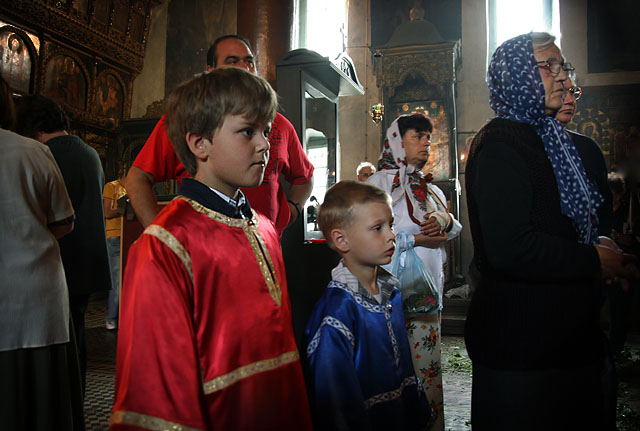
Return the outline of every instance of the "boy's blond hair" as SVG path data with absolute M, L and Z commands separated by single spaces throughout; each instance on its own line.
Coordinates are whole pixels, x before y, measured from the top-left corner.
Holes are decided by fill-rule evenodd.
M 319 228 L 320 228 L 329 246 L 335 250 L 330 233 L 334 229 L 348 228 L 353 221 L 353 212 L 354 208 L 361 204 L 378 202 L 391 206 L 391 197 L 383 190 L 373 185 L 357 181 L 347 180 L 343 180 L 331 187 L 326 193 L 323 204 L 320 206 L 317 219 Z
M 188 132 L 210 139 L 222 125 L 227 115 L 243 115 L 251 123 L 266 123 L 274 120 L 277 107 L 277 96 L 268 82 L 262 78 L 243 69 L 234 67 L 213 69 L 211 72 L 201 74 L 179 85 L 169 96 L 166 116 L 167 133 L 177 155 L 191 176 L 195 176 L 198 167 L 196 158 L 189 148 L 185 139 Z

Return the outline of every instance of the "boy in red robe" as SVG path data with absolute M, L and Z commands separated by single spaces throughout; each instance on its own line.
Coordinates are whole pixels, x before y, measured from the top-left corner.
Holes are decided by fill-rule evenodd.
M 117 359 L 115 400 L 111 420 L 111 429 L 216 429 L 233 430 L 246 429 L 303 430 L 311 428 L 309 409 L 299 358 L 294 338 L 285 272 L 277 231 L 269 219 L 251 209 L 239 187 L 255 187 L 261 183 L 269 156 L 268 133 L 277 108 L 276 94 L 264 79 L 239 68 L 222 68 L 199 76 L 179 86 L 169 97 L 167 116 L 169 136 L 181 161 L 192 177 L 183 180 L 177 197 L 158 214 L 131 249 L 123 285 Z

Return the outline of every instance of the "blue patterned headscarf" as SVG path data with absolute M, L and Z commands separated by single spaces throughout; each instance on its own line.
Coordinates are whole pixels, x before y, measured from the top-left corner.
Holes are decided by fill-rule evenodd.
M 544 148 L 553 168 L 560 196 L 562 213 L 571 218 L 582 243 L 591 244 L 597 242 L 597 228 L 598 222 L 596 210 L 603 202 L 603 197 L 588 179 L 580 157 L 574 144 L 558 121 L 553 117 L 545 115 L 545 91 L 534 54 L 531 34 L 524 34 L 504 42 L 493 54 L 487 74 L 487 81 L 490 92 L 490 105 L 499 117 L 533 125 L 544 144 Z

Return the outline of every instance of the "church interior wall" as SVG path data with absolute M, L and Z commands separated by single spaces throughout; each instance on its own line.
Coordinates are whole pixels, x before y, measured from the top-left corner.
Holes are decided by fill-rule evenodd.
M 169 2 L 163 2 L 152 11 L 151 26 L 145 52 L 144 63 L 143 69 L 134 82 L 133 90 L 131 114 L 131 118 L 138 118 L 144 116 L 148 105 L 155 101 L 163 99 L 165 95 L 165 76 L 168 9 Z
M 456 96 L 458 154 L 462 152 L 467 143 L 472 137 L 493 114 L 488 104 L 489 94 L 485 79 L 486 73 L 487 32 L 486 1 L 462 0 L 462 35 L 461 39 L 462 55 L 462 65 L 457 75 Z M 461 187 L 460 209 L 459 220 L 464 227 L 460 235 L 461 255 L 461 268 L 468 281 L 467 270 L 473 256 L 473 249 L 466 200 L 464 161 L 459 159 L 460 167 L 459 179 Z
M 206 65 L 206 57 L 208 49 L 215 39 L 223 35 L 236 33 L 237 2 L 226 0 L 172 0 L 169 4 L 169 16 L 167 26 L 167 42 L 166 46 L 167 60 L 165 83 L 165 92 L 166 96 L 180 83 L 203 71 Z
M 143 71 L 135 82 L 131 117 L 142 116 L 146 105 L 165 96 L 181 80 L 201 71 L 208 45 L 220 35 L 235 32 L 237 27 L 237 1 L 194 2 L 190 7 L 186 7 L 183 0 L 173 0 L 155 8 Z M 365 90 L 365 95 L 344 97 L 340 101 L 340 179 L 355 179 L 355 168 L 363 159 L 376 163 L 385 131 L 382 124 L 376 124 L 370 120 L 371 105 L 379 102 L 382 96 L 374 74 L 375 61 L 371 47 L 390 37 L 394 28 L 409 18 L 410 0 L 386 3 L 381 0 L 350 0 L 348 4 L 346 49 L 355 64 L 359 79 Z M 456 30 L 448 29 L 445 24 L 459 19 L 462 61 L 456 76 L 456 104 L 458 149 L 461 153 L 472 137 L 493 114 L 488 104 L 488 91 L 485 80 L 487 61 L 487 28 L 486 1 L 462 0 L 447 5 L 443 3 L 425 0 L 422 5 L 426 12 L 425 19 L 432 19 L 441 33 L 449 38 L 456 35 Z M 640 72 L 588 73 L 587 54 L 587 0 L 564 1 L 560 0 L 560 13 L 563 52 L 576 68 L 580 85 L 587 90 L 593 87 L 602 87 L 599 95 L 610 86 L 626 85 L 625 91 L 637 92 L 640 81 Z M 465 227 L 461 235 L 462 267 L 465 273 L 472 256 L 472 244 L 468 224 L 464 183 L 464 160 L 460 161 L 459 179 L 461 184 L 460 221 Z M 623 119 L 608 126 L 618 128 L 618 139 L 631 122 L 630 115 L 637 111 L 637 103 L 628 99 L 627 108 L 616 111 L 616 101 L 605 106 Z M 174 17 L 167 11 L 180 10 L 182 15 Z M 586 96 L 581 103 L 585 110 L 590 99 Z M 174 53 L 189 50 L 178 57 Z M 593 100 L 603 102 L 599 96 Z
M 569 124 L 570 128 L 591 136 L 600 143 L 610 166 L 614 164 L 637 144 L 640 125 L 640 71 L 616 71 L 601 73 L 588 73 L 588 0 L 560 0 L 561 45 L 566 58 L 576 67 L 579 83 L 585 91 L 585 97 L 579 102 L 576 118 L 579 123 Z M 372 3 L 380 0 L 372 0 L 368 2 L 355 1 L 349 2 L 349 14 L 347 51 L 353 58 L 366 92 L 364 96 L 354 96 L 341 100 L 341 123 L 340 140 L 342 144 L 341 179 L 355 179 L 354 167 L 362 160 L 376 162 L 385 130 L 368 119 L 371 105 L 380 99 L 373 68 L 373 58 L 370 48 L 376 38 L 390 37 L 388 28 L 400 25 L 403 13 L 408 16 L 409 2 L 395 2 L 396 12 L 372 17 Z M 463 152 L 470 139 L 494 114 L 488 105 L 489 94 L 485 80 L 487 64 L 487 1 L 461 0 L 460 17 L 462 62 L 456 76 L 456 103 L 458 152 Z M 464 227 L 461 236 L 462 265 L 465 275 L 473 253 L 466 207 L 464 161 L 459 160 L 460 168 L 459 178 L 461 186 L 460 220 Z M 441 26 L 441 21 L 433 11 L 444 12 L 433 8 L 431 4 L 442 6 L 439 2 L 424 0 L 421 5 L 427 10 L 426 18 Z M 380 35 L 375 30 L 376 25 L 384 30 Z M 602 124 L 592 119 L 589 115 L 602 119 Z M 449 34 L 446 29 L 439 27 L 441 34 Z
M 72 50 L 87 54 L 87 65 L 97 61 L 101 67 L 84 71 L 88 78 L 87 109 L 76 112 L 77 121 L 89 121 L 97 131 L 86 132 L 83 136 L 90 144 L 100 149 L 110 177 L 116 172 L 115 163 L 122 154 L 108 149 L 118 120 L 143 117 L 152 103 L 163 99 L 180 82 L 204 70 L 207 48 L 219 36 L 236 32 L 238 28 L 238 0 L 153 0 L 151 10 L 151 23 L 144 47 L 144 62 L 140 71 L 126 69 L 126 63 L 113 56 L 105 59 L 78 41 L 59 38 L 53 42 L 79 49 Z M 583 87 L 585 95 L 578 105 L 575 123 L 569 126 L 595 138 L 602 146 L 608 163 L 612 165 L 638 145 L 640 125 L 640 70 L 620 70 L 590 71 L 594 60 L 590 29 L 593 3 L 587 0 L 560 0 L 561 45 L 566 57 L 576 68 L 579 84 Z M 372 122 L 369 115 L 371 106 L 383 99 L 374 74 L 375 62 L 371 49 L 390 37 L 395 27 L 408 20 L 408 12 L 413 3 L 409 0 L 349 0 L 346 47 L 355 64 L 359 79 L 365 90 L 365 95 L 344 97 L 340 101 L 340 179 L 355 179 L 355 168 L 363 159 L 376 163 L 379 154 L 384 130 L 383 126 Z M 445 39 L 460 36 L 462 61 L 456 75 L 456 97 L 457 135 L 459 151 L 463 152 L 468 140 L 493 114 L 488 105 L 488 92 L 485 80 L 487 61 L 487 33 L 486 0 L 461 0 L 450 2 L 422 0 L 421 4 L 426 13 L 425 19 L 432 20 Z M 104 69 L 118 79 L 123 109 L 115 119 L 90 107 L 97 96 L 97 80 Z M 10 2 L 14 7 L 2 6 L 0 15 L 7 22 L 44 36 L 47 23 L 37 23 L 20 14 L 21 2 Z M 472 254 L 471 241 L 466 214 L 464 183 L 464 165 L 462 161 L 459 177 L 462 188 L 460 220 L 465 228 L 461 234 L 462 254 L 462 268 L 467 268 Z M 638 15 L 614 6 L 621 28 L 633 28 L 627 21 Z M 635 36 L 622 32 L 619 43 L 633 54 Z M 69 21 L 81 19 L 88 12 L 69 9 Z M 34 80 L 32 92 L 43 92 L 41 80 Z M 116 29 L 107 29 L 106 41 L 117 36 Z M 625 0 L 612 0 L 613 5 L 621 6 Z M 26 3 L 40 7 L 40 2 L 32 1 Z M 36 74 L 43 75 L 43 70 L 36 70 Z
M 340 132 L 341 154 L 340 179 L 356 179 L 355 169 L 360 162 L 366 160 L 376 164 L 380 151 L 380 131 L 382 126 L 371 121 L 369 112 L 372 105 L 380 102 L 380 93 L 373 71 L 373 59 L 370 48 L 371 44 L 370 1 L 366 0 L 349 1 L 347 29 L 348 38 L 346 44 L 348 54 L 353 60 L 361 83 L 365 91 L 364 95 L 344 97 L 340 99 Z
M 223 35 L 237 33 L 237 0 L 215 0 L 211 1 L 201 0 L 172 0 L 164 2 L 153 10 L 151 31 L 148 40 L 144 66 L 134 88 L 132 111 L 132 118 L 144 117 L 148 106 L 153 102 L 159 101 L 168 96 L 173 88 L 183 81 L 205 70 L 207 50 L 216 38 Z

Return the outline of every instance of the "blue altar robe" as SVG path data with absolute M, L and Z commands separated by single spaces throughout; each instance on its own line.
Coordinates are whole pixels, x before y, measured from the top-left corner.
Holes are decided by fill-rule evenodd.
M 431 414 L 431 410 L 424 390 L 414 371 L 402 307 L 401 294 L 396 287 L 397 279 L 379 268 L 378 285 L 382 294 L 381 304 L 366 291 L 341 262 L 332 272 L 333 278 L 326 292 L 316 305 L 308 322 L 305 334 L 305 343 L 310 371 L 307 379 L 316 429 L 349 430 L 412 430 L 425 429 Z

